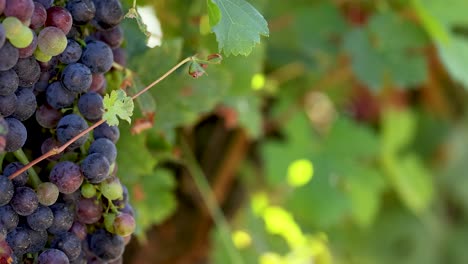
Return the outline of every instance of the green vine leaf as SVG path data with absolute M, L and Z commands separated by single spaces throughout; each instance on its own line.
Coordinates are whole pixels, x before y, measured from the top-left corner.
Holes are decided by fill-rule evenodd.
M 244 0 L 207 0 L 209 18 L 211 27 L 217 38 L 219 50 L 224 52 L 227 55 L 242 55 L 246 56 L 250 54 L 254 46 L 260 42 L 260 35 L 268 36 L 269 34 L 268 24 L 264 18 L 254 7 Z
M 147 38 L 148 38 L 151 36 L 151 32 L 148 31 L 147 26 L 143 21 L 143 20 L 136 7 L 131 7 L 128 12 L 125 16 L 127 18 L 134 18 L 136 21 L 141 32 L 144 33 Z
M 131 123 L 131 117 L 133 113 L 134 105 L 132 98 L 127 96 L 123 90 L 113 90 L 110 95 L 108 93 L 103 99 L 103 103 L 105 111 L 103 117 L 111 127 L 119 124 L 119 120 L 118 120 L 117 116 L 122 119 L 128 121 L 126 122 Z

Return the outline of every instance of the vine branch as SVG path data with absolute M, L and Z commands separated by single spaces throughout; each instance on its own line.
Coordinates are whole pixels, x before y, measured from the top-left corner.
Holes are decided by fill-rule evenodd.
M 38 163 L 50 157 L 58 154 L 64 151 L 69 146 L 77 140 L 83 136 L 87 134 L 106 121 L 105 119 L 101 119 L 68 141 L 63 145 L 59 147 L 55 147 L 39 157 L 28 163 L 25 166 L 8 177 L 11 180 L 27 170 L 31 168 Z M 162 81 L 186 63 L 195 60 L 195 56 L 191 56 L 186 58 L 173 67 L 163 75 L 152 83 L 131 97 L 132 100 L 134 100 Z

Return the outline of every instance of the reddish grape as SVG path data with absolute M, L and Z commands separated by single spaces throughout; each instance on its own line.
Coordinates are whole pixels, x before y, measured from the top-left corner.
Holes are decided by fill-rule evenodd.
M 4 11 L 5 16 L 9 17 L 11 16 L 16 17 L 22 21 L 24 22 L 28 22 L 31 18 L 34 10 L 34 4 L 32 0 L 6 0 L 6 5 Z
M 35 2 L 34 3 L 34 10 L 33 14 L 31 18 L 30 28 L 35 30 L 40 28 L 40 27 L 44 26 L 45 23 L 47 18 L 47 12 L 45 7 L 41 3 Z
M 47 17 L 45 23 L 46 26 L 50 26 L 59 28 L 65 33 L 63 34 L 68 34 L 72 26 L 73 20 L 71 15 L 69 11 L 66 9 L 62 7 L 58 6 L 54 6 L 47 9 Z
M 134 219 L 132 215 L 125 213 L 120 213 L 115 217 L 113 225 L 115 233 L 118 235 L 123 236 L 123 237 L 131 235 L 134 231 L 136 227 L 135 219 Z

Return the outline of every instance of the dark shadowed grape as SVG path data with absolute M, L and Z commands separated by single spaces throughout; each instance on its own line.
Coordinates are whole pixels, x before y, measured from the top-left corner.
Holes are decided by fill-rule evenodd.
M 25 166 L 22 163 L 18 162 L 13 162 L 6 165 L 3 172 L 6 177 L 8 177 Z M 27 182 L 29 176 L 27 171 L 25 171 L 14 178 L 12 181 L 15 187 L 24 186 Z
M 6 241 L 16 255 L 21 255 L 26 253 L 31 244 L 31 239 L 30 234 L 26 228 L 21 227 L 17 227 L 7 235 Z
M 113 27 L 119 24 L 123 18 L 124 14 L 121 4 L 119 0 L 93 0 L 96 8 L 95 19 L 97 26 L 103 29 L 108 29 Z
M 13 196 L 14 190 L 14 186 L 11 180 L 9 180 L 6 176 L 2 175 L 0 175 L 0 206 L 3 206 L 9 203 Z
M 27 250 L 28 253 L 37 253 L 43 250 L 46 245 L 48 241 L 48 234 L 46 230 L 42 230 L 38 231 L 30 229 L 28 229 L 29 234 L 31 239 L 31 243 Z
M 16 109 L 17 105 L 17 98 L 15 93 L 5 96 L 0 96 L 0 115 L 4 117 L 7 117 L 14 113 Z
M 77 236 L 70 232 L 66 232 L 59 235 L 52 241 L 51 246 L 52 247 L 58 249 L 62 251 L 67 255 L 68 259 L 72 261 L 76 259 L 80 256 L 81 250 L 81 241 Z
M 26 142 L 27 136 L 27 131 L 24 125 L 18 120 L 14 118 L 5 118 L 5 120 L 8 124 L 9 129 L 8 133 L 6 137 L 6 143 L 5 150 L 9 152 L 13 152 L 23 147 L 24 143 Z
M 48 128 L 55 128 L 57 125 L 62 116 L 61 112 L 53 108 L 47 104 L 44 104 L 37 109 L 35 114 L 36 120 L 41 127 Z
M 0 224 L 9 232 L 10 232 L 18 226 L 19 220 L 19 215 L 15 212 L 11 206 L 12 205 L 6 205 L 1 207 L 0 208 Z
M 117 26 L 108 30 L 96 32 L 95 36 L 97 39 L 102 41 L 109 45 L 112 49 L 120 47 L 124 39 L 123 31 L 121 27 Z
M 54 216 L 54 218 L 52 226 L 48 229 L 48 232 L 54 234 L 59 234 L 65 232 L 69 230 L 73 224 L 74 220 L 74 216 L 73 212 L 66 204 L 62 203 L 57 203 L 50 206 Z
M 98 257 L 106 261 L 110 261 L 118 259 L 123 253 L 124 249 L 124 243 L 123 238 L 117 235 L 112 234 L 103 229 L 99 229 L 94 233 L 88 236 L 89 249 Z

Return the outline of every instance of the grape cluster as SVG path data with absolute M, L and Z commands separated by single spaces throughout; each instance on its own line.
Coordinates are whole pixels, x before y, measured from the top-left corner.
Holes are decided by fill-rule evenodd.
M 120 0 L 0 0 L 0 227 L 0 263 L 120 263 L 123 252 L 135 228 L 134 213 L 129 201 L 126 187 L 122 185 L 117 175 L 116 159 L 117 151 L 115 144 L 119 137 L 119 128 L 102 123 L 90 135 L 85 134 L 68 146 L 64 152 L 52 156 L 30 169 L 13 178 L 13 174 L 24 167 L 24 163 L 68 142 L 103 117 L 103 97 L 107 89 L 106 74 L 111 71 L 114 63 L 125 64 L 124 53 L 121 48 L 123 33 L 119 25 L 124 16 Z

